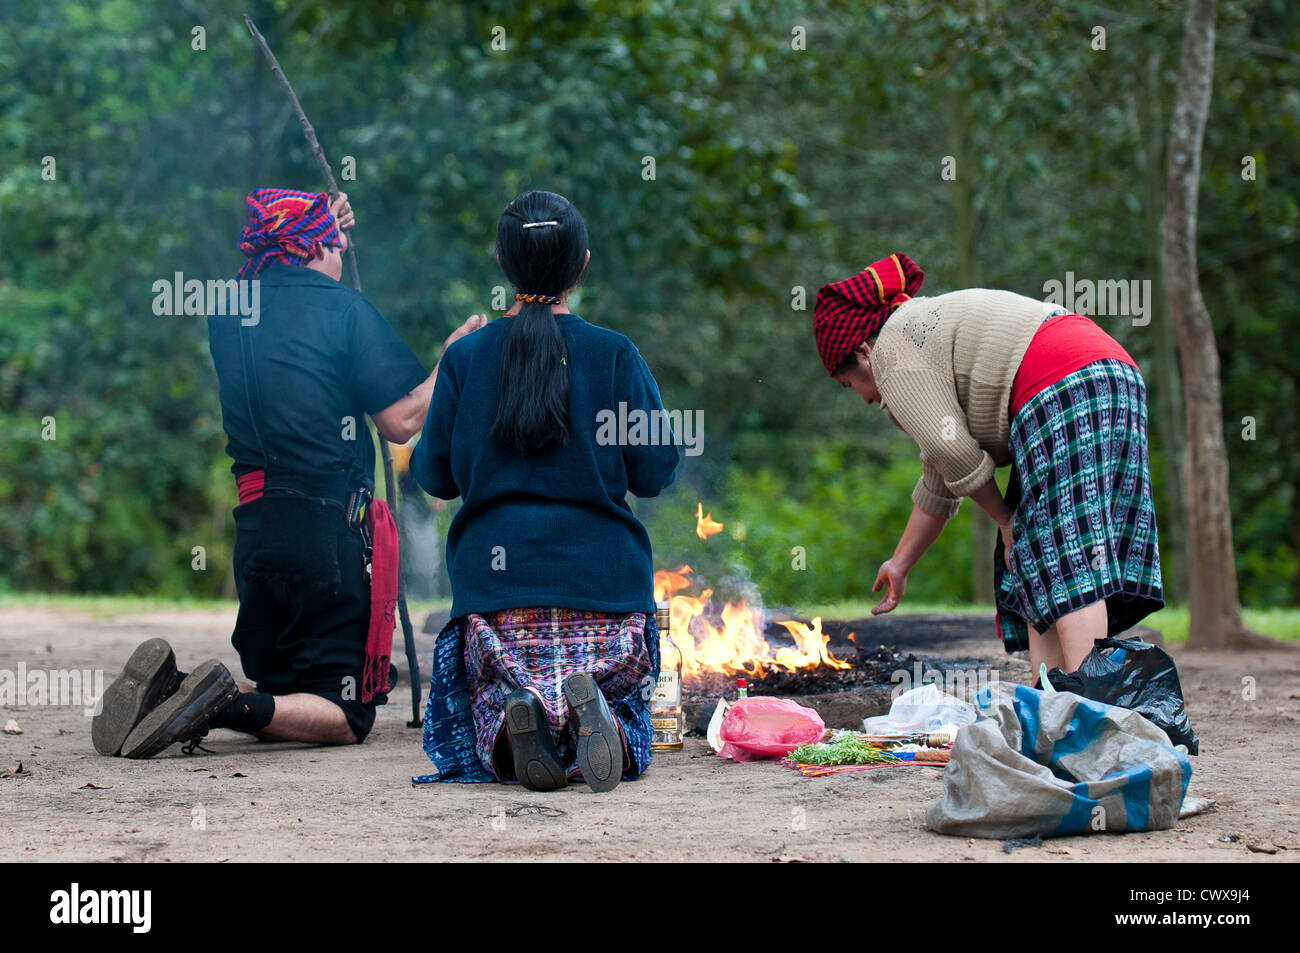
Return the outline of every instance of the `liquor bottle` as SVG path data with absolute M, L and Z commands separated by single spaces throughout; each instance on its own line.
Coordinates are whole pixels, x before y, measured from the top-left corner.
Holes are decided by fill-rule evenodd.
M 668 603 L 661 602 L 656 605 L 656 621 L 660 638 L 660 673 L 650 703 L 652 734 L 651 750 L 679 750 L 683 747 L 684 717 L 682 706 L 682 655 L 672 640 L 670 633 L 670 615 Z

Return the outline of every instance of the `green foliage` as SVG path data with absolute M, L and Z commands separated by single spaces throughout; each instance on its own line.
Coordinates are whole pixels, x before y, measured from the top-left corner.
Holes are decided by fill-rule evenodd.
M 1291 608 L 1253 609 L 1243 609 L 1243 619 L 1248 630 L 1273 638 L 1284 640 L 1300 640 L 1300 610 Z M 1166 642 L 1181 643 L 1187 641 L 1189 629 L 1189 609 L 1185 606 L 1171 606 L 1158 611 L 1144 620 L 1142 624 L 1159 631 Z
M 919 467 L 915 450 L 884 418 L 825 377 L 808 332 L 817 287 L 895 249 L 909 252 L 927 270 L 927 294 L 975 284 L 1042 296 L 1043 281 L 1065 274 L 1158 280 L 1165 137 L 1184 9 L 1176 0 L 1124 5 L 981 2 L 869 4 L 744 0 L 703 6 L 683 0 L 550 0 L 464 4 L 58 0 L 0 11 L 0 72 L 20 78 L 0 90 L 0 527 L 0 589 L 164 593 L 189 598 L 230 597 L 231 487 L 203 320 L 152 314 L 152 282 L 173 276 L 228 277 L 238 266 L 244 195 L 254 186 L 321 187 L 281 91 L 239 21 L 247 8 L 277 52 L 336 169 L 351 155 L 358 177 L 341 182 L 357 210 L 356 242 L 366 293 L 426 361 L 466 313 L 485 311 L 503 279 L 491 256 L 496 215 L 517 192 L 538 186 L 568 193 L 589 220 L 593 260 L 573 305 L 584 317 L 630 334 L 657 375 L 667 406 L 705 412 L 706 455 L 685 461 L 679 485 L 659 500 L 637 501 L 664 566 L 686 561 L 713 579 L 746 574 L 770 604 L 863 600 L 904 525 Z M 1293 261 L 1300 223 L 1298 14 L 1289 0 L 1223 0 L 1201 198 L 1201 283 L 1219 336 L 1240 583 L 1247 604 L 1296 603 L 1300 590 L 1300 344 L 1293 330 L 1300 294 Z M 1181 556 L 1169 542 L 1181 386 L 1167 319 L 1160 309 L 1145 329 L 1103 320 L 1142 364 L 1152 402 L 1151 450 L 1166 575 Z M 963 601 L 973 594 L 970 503 L 910 578 L 906 603 Z M 693 536 L 697 500 L 728 528 L 707 543 Z M 206 547 L 208 571 L 191 570 L 192 547 Z M 1107 26 L 1107 50 L 1090 49 L 1095 24 Z M 791 569 L 792 547 L 805 546 L 807 570 Z M 943 156 L 956 157 L 956 181 L 940 177 Z M 206 27 L 207 50 L 191 48 L 194 25 Z M 1257 179 L 1241 178 L 1243 155 L 1257 160 Z M 57 179 L 41 178 L 42 157 L 56 158 Z M 42 419 L 56 418 L 57 440 L 42 440 Z M 1257 420 L 1256 440 L 1241 439 L 1244 416 Z M 806 50 L 791 47 L 795 26 L 806 28 Z M 493 28 L 504 27 L 505 51 L 492 49 Z
M 726 527 L 723 532 L 702 543 L 695 535 L 695 499 L 689 486 L 680 487 L 647 519 L 658 562 L 666 569 L 685 561 L 724 598 L 732 598 L 737 579 L 753 584 L 768 606 L 782 605 L 798 609 L 811 604 L 846 599 L 869 600 L 878 567 L 891 554 L 912 510 L 911 493 L 920 473 L 919 461 L 905 449 L 905 437 L 892 436 L 883 462 L 873 462 L 867 453 L 848 444 L 826 444 L 813 454 L 806 476 L 796 477 L 777 460 L 755 469 L 732 467 L 717 497 L 704 499 L 705 510 Z M 971 598 L 970 503 L 966 503 L 909 578 L 906 602 L 966 602 Z

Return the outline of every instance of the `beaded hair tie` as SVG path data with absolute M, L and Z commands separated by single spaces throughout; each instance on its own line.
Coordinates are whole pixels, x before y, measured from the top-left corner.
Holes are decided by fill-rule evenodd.
M 518 302 L 540 303 L 550 305 L 557 305 L 561 304 L 561 298 L 557 296 L 553 296 L 538 294 L 533 294 L 517 293 L 514 299 Z

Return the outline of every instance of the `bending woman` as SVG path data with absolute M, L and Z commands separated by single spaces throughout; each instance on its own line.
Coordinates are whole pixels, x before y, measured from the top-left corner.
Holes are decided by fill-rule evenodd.
M 532 790 L 554 790 L 579 777 L 601 792 L 640 775 L 650 763 L 649 689 L 657 678 L 659 637 L 654 624 L 653 574 L 649 536 L 628 505 L 625 495 L 655 496 L 673 480 L 679 456 L 674 442 L 626 445 L 598 438 L 597 415 L 624 407 L 656 415 L 663 411 L 657 384 L 633 343 L 622 334 L 589 324 L 568 310 L 567 301 L 590 257 L 585 224 L 577 209 L 560 194 L 532 190 L 506 207 L 497 228 L 497 259 L 517 294 L 507 314 L 446 349 L 421 440 L 412 455 L 412 473 L 422 488 L 439 499 L 464 498 L 447 537 L 447 561 L 453 592 L 451 619 L 438 638 L 424 729 L 424 747 L 440 773 L 426 780 L 518 781 Z
M 908 573 L 968 495 L 1000 526 L 993 564 L 999 633 L 1008 652 L 1028 648 L 1035 674 L 1041 663 L 1073 673 L 1098 639 L 1123 631 L 1163 605 L 1156 525 L 1148 468 L 1146 394 L 1141 374 L 1127 351 L 1089 319 L 1047 303 L 1004 291 L 973 289 L 914 299 L 925 275 L 909 257 L 896 253 L 849 279 L 819 289 L 813 330 L 823 364 L 834 378 L 880 408 L 919 445 L 923 473 L 913 492 L 914 509 L 893 556 L 881 566 L 872 591 L 888 590 L 872 614 L 891 611 L 904 595 Z M 995 466 L 1013 466 L 1005 500 L 994 481 Z

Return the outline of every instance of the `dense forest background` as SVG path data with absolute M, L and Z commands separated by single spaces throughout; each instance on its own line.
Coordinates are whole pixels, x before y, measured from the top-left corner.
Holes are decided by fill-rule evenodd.
M 634 339 L 659 381 L 668 408 L 704 411 L 704 454 L 686 460 L 670 493 L 636 505 L 652 531 L 659 563 L 749 574 L 768 601 L 794 605 L 864 597 L 905 522 L 919 465 L 913 444 L 821 369 L 809 330 L 816 288 L 893 251 L 907 252 L 926 270 L 925 294 L 983 285 L 1045 298 L 1048 281 L 1151 281 L 1150 322 L 1096 315 L 1142 365 L 1151 400 L 1151 448 L 1167 594 L 1185 596 L 1185 551 L 1197 532 L 1181 518 L 1181 376 L 1159 278 L 1166 143 L 1184 7 L 1169 0 L 1093 2 L 626 2 L 320 3 L 280 0 L 0 4 L 0 589 L 230 596 L 231 485 L 204 319 L 152 313 L 156 279 L 234 275 L 245 193 L 257 186 L 324 188 L 283 94 L 239 19 L 248 11 L 276 51 L 325 147 L 357 211 L 356 246 L 366 294 L 431 367 L 443 337 L 470 312 L 488 311 L 502 278 L 490 254 L 497 216 L 513 195 L 534 186 L 566 193 L 587 217 L 593 257 L 573 310 Z M 1223 357 L 1224 412 L 1242 603 L 1252 606 L 1300 603 L 1300 284 L 1300 8 L 1291 0 L 1225 0 L 1220 4 L 1213 97 L 1200 193 L 1200 277 Z M 987 599 L 991 526 L 969 503 L 910 579 L 909 599 L 956 602 Z M 697 500 L 727 529 L 705 545 L 693 534 Z M 205 547 L 206 570 L 193 571 L 193 547 Z

